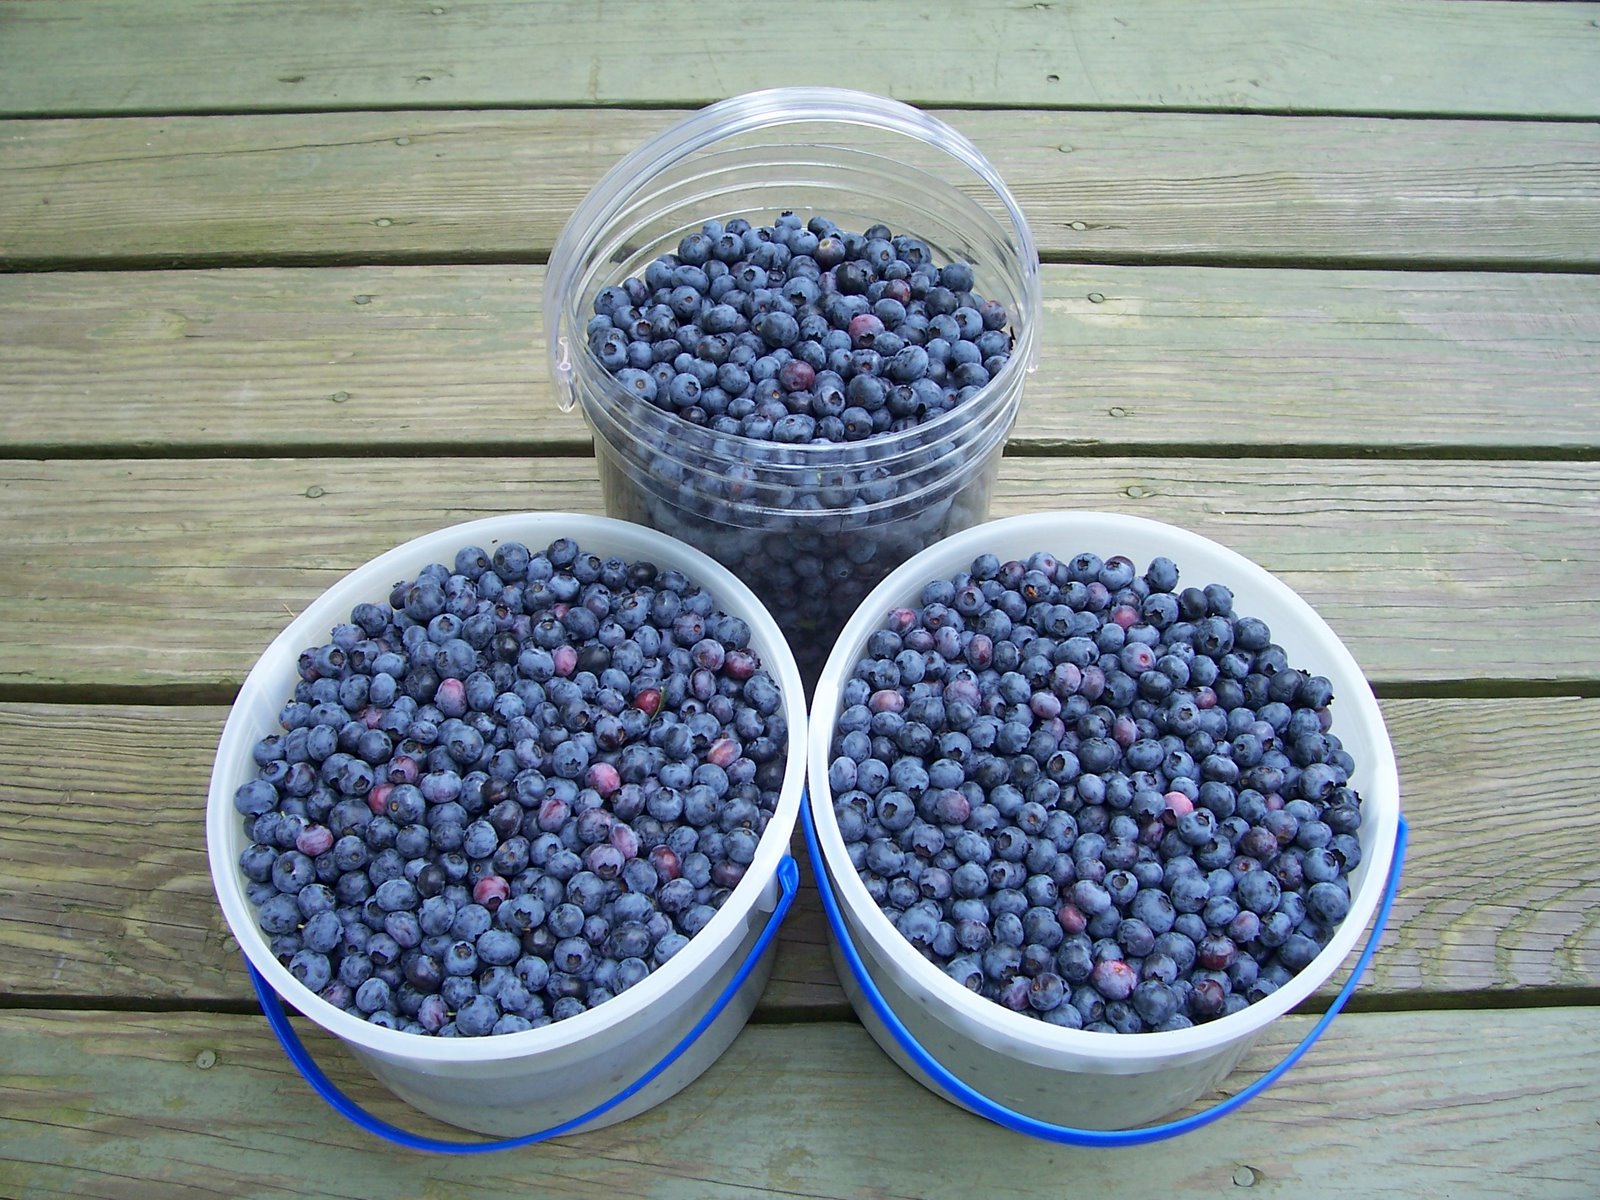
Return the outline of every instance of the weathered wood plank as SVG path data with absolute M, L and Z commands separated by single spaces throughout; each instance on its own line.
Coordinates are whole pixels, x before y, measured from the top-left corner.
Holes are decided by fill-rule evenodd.
M 1326 448 L 1396 453 L 1462 448 L 1595 450 L 1600 438 L 1600 275 L 1045 266 L 1041 369 L 1029 380 L 1013 446 Z M 0 275 L 0 444 L 14 457 L 113 451 L 216 453 L 423 449 L 499 454 L 516 447 L 587 446 L 589 433 L 578 413 L 561 414 L 551 394 L 542 318 L 543 267 L 447 266 Z
M 864 85 L 894 97 L 957 104 L 1484 113 L 1591 116 L 1600 111 L 1592 5 L 1486 3 L 1443 5 L 1411 0 L 1348 0 L 1311 6 L 1265 7 L 1233 3 L 1209 7 L 1203 20 L 1175 0 L 1129 8 L 1109 3 L 975 4 L 937 14 L 909 0 L 855 6 L 834 0 L 800 7 L 764 0 L 618 14 L 596 0 L 526 5 L 478 0 L 429 6 L 328 5 L 296 0 L 269 7 L 165 0 L 110 6 L 61 1 L 6 5 L 0 12 L 0 111 L 20 114 L 556 104 L 696 103 L 757 88 L 793 84 Z
M 91 996 L 136 1003 L 245 1001 L 251 993 L 212 891 L 204 848 L 203 809 L 214 750 L 226 709 L 0 705 L 0 994 L 51 1001 Z M 1590 799 L 1586 780 L 1600 756 L 1600 702 L 1566 699 L 1481 701 L 1389 700 L 1382 706 L 1397 753 L 1412 839 L 1403 890 L 1388 933 L 1359 992 L 1362 1000 L 1421 992 L 1457 995 L 1600 987 L 1600 866 L 1583 840 L 1559 835 L 1581 824 Z M 808 873 L 799 904 L 784 929 L 762 1008 L 765 1014 L 841 1014 L 847 1006 L 828 958 L 826 927 Z M 1504 747 L 1514 742 L 1525 769 L 1507 773 Z
M 601 511 L 602 504 L 592 458 L 405 459 L 0 461 L 0 597 L 17 634 L 0 643 L 0 686 L 227 688 L 234 686 L 289 615 L 329 584 L 385 548 L 434 528 L 493 513 L 531 509 Z M 1107 458 L 1077 460 L 1008 456 L 1002 461 L 991 508 L 993 516 L 1057 508 L 1122 510 L 1173 522 L 1233 546 L 1283 577 L 1323 613 L 1379 686 L 1445 680 L 1479 681 L 1482 686 L 1592 682 L 1600 655 L 1600 464 L 1394 460 Z
M 0 122 L 0 261 L 8 267 L 316 262 L 531 261 L 545 256 L 579 200 L 614 162 L 679 115 L 663 111 L 567 110 L 556 112 L 403 112 Z M 1249 116 L 1159 113 L 942 112 L 993 161 L 1027 215 L 1043 254 L 1080 260 L 1594 268 L 1600 259 L 1600 125 L 1579 123 Z
M 1343 1016 L 1285 1079 L 1237 1114 L 1161 1151 L 1066 1149 L 998 1129 L 931 1094 L 894 1066 L 856 1025 L 748 1026 L 723 1057 L 678 1097 L 616 1127 L 506 1154 L 466 1158 L 398 1152 L 330 1114 L 291 1069 L 258 1018 L 196 1015 L 0 1013 L 5 1069 L 0 1075 L 1 1187 L 25 1197 L 117 1198 L 147 1195 L 152 1187 L 173 1198 L 214 1197 L 222 1179 L 230 1196 L 279 1197 L 454 1194 L 464 1189 L 568 1197 L 634 1196 L 673 1200 L 751 1196 L 956 1198 L 990 1193 L 1002 1160 L 1006 1194 L 1024 1200 L 1061 1197 L 1063 1185 L 1106 1193 L 1206 1198 L 1256 1184 L 1287 1195 L 1566 1198 L 1588 1195 L 1600 1165 L 1594 1122 L 1600 1090 L 1587 1053 L 1600 1038 L 1600 1010 L 1586 1008 Z M 335 1079 L 386 1118 L 439 1137 L 459 1135 L 391 1099 L 325 1035 L 314 1035 L 316 1052 Z M 1283 1056 L 1307 1022 L 1290 1016 L 1270 1027 L 1226 1087 L 1238 1088 Z

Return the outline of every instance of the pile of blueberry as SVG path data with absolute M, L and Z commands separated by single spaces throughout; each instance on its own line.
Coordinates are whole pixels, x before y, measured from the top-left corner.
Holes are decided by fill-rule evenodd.
M 591 354 L 623 387 L 667 418 L 653 423 L 607 414 L 620 425 L 612 437 L 616 465 L 600 456 L 609 511 L 704 548 L 750 584 L 782 626 L 808 679 L 815 679 L 838 631 L 867 592 L 906 557 L 986 514 L 989 480 L 980 469 L 1005 436 L 990 406 L 971 403 L 1009 361 L 1014 339 L 1007 307 L 976 293 L 973 266 L 961 260 L 938 264 L 926 240 L 876 224 L 859 233 L 843 231 L 831 218 L 785 212 L 768 227 L 740 219 L 706 223 L 643 271 L 596 294 L 586 336 Z M 930 424 L 951 411 L 973 414 L 972 420 Z
M 655 406 L 716 432 L 783 444 L 856 442 L 886 432 L 900 432 L 951 410 L 984 388 L 1008 361 L 1013 343 L 1006 306 L 975 294 L 973 267 L 961 260 L 938 266 L 927 242 L 877 224 L 860 233 L 842 231 L 830 218 L 785 212 L 770 227 L 739 219 L 709 223 L 682 238 L 676 252 L 653 260 L 643 274 L 598 292 L 586 333 L 591 351 L 627 390 Z
M 979 556 L 969 570 L 925 586 L 919 607 L 896 608 L 871 636 L 844 689 L 828 773 L 839 830 L 872 899 L 914 947 L 961 984 L 1015 1011 L 1070 1028 L 1128 1033 L 1179 1029 L 1234 1013 L 1275 991 L 1315 958 L 1350 908 L 1349 872 L 1360 863 L 1361 798 L 1349 784 L 1354 763 L 1330 728 L 1330 681 L 1294 668 L 1262 620 L 1234 613 L 1232 593 L 1220 584 L 1180 588 L 1174 562 L 1158 556 L 1141 577 L 1127 558 L 1036 553 L 1022 561 Z
M 271 950 L 304 985 L 350 1014 L 388 1028 L 445 1037 L 519 1032 L 573 1016 L 640 982 L 706 925 L 749 867 L 782 785 L 788 732 L 779 688 L 753 649 L 747 622 L 718 609 L 712 595 L 675 570 L 585 552 L 568 537 L 537 553 L 515 542 L 461 549 L 451 567 L 435 563 L 395 586 L 386 604 L 363 603 L 298 660 L 301 681 L 280 715 L 283 731 L 255 746 L 256 775 L 234 794 L 250 843 L 238 860 Z

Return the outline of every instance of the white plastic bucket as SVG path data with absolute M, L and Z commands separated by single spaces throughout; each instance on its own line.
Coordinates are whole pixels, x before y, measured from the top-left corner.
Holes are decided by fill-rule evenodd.
M 1330 628 L 1292 589 L 1238 553 L 1178 527 L 1130 516 L 1090 512 L 1051 512 L 998 520 L 960 532 L 916 555 L 887 577 L 863 602 L 837 641 L 814 693 L 809 748 L 809 818 L 823 862 L 812 864 L 831 886 L 853 951 L 832 947 L 841 982 L 863 1023 L 886 1052 L 924 1085 L 948 1098 L 918 1059 L 922 1051 L 964 1086 L 1023 1120 L 1006 1122 L 1038 1134 L 1042 1125 L 1059 1126 L 1067 1136 L 1081 1131 L 1128 1130 L 1165 1118 L 1214 1088 L 1230 1073 L 1269 1023 L 1307 998 L 1343 963 L 1374 914 L 1392 898 L 1401 818 L 1397 767 L 1380 711 L 1360 667 Z M 1350 912 L 1317 958 L 1282 988 L 1238 1013 L 1184 1030 L 1123 1034 L 1064 1029 L 1020 1014 L 968 991 L 917 952 L 875 905 L 850 861 L 835 818 L 828 768 L 840 693 L 869 637 L 893 607 L 918 603 L 924 584 L 967 569 L 981 553 L 1021 559 L 1041 549 L 1066 558 L 1088 549 L 1104 557 L 1123 554 L 1141 568 L 1159 554 L 1176 561 L 1185 586 L 1219 582 L 1234 590 L 1236 612 L 1264 619 L 1294 666 L 1328 677 L 1334 687 L 1333 729 L 1357 764 L 1350 784 L 1362 795 L 1361 864 L 1351 875 Z M 884 1003 L 901 1031 L 890 1030 L 874 1001 Z M 873 987 L 864 988 L 849 958 L 857 957 Z
M 497 516 L 448 527 L 407 542 L 350 573 L 311 603 L 268 647 L 241 687 L 220 740 L 208 798 L 207 839 L 213 883 L 229 926 L 250 964 L 277 995 L 345 1044 L 392 1092 L 419 1110 L 458 1127 L 503 1137 L 522 1136 L 588 1113 L 636 1082 L 703 1019 L 760 941 L 767 949 L 720 1013 L 668 1067 L 602 1116 L 563 1133 L 602 1127 L 651 1108 L 693 1081 L 728 1047 L 755 1007 L 772 965 L 768 921 L 780 899 L 779 871 L 787 855 L 803 789 L 806 718 L 802 686 L 794 658 L 771 616 L 744 584 L 705 554 L 652 530 L 601 516 L 547 512 Z M 451 563 L 460 547 L 518 541 L 537 551 L 560 537 L 573 537 L 584 551 L 678 569 L 713 594 L 719 608 L 749 623 L 752 646 L 781 688 L 789 732 L 785 775 L 778 803 L 746 874 L 712 919 L 678 953 L 636 985 L 581 1014 L 529 1031 L 478 1038 L 438 1038 L 385 1029 L 353 1017 L 306 988 L 275 957 L 246 896 L 238 859 L 248 842 L 232 794 L 256 772 L 251 753 L 256 741 L 277 729 L 277 714 L 295 687 L 300 650 L 326 642 L 332 625 L 347 620 L 357 602 L 382 602 L 394 584 L 434 561 Z

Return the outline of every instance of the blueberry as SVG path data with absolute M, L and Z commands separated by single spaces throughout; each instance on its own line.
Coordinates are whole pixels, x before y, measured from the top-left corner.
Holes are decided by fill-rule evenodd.
M 355 990 L 354 1003 L 361 1013 L 368 1015 L 389 1009 L 393 1003 L 390 986 L 383 980 L 375 977 L 369 977 Z
M 1333 881 L 1320 881 L 1311 884 L 1307 891 L 1305 903 L 1308 915 L 1314 920 L 1331 927 L 1344 919 L 1349 910 L 1350 902 L 1346 889 Z
M 306 981 L 381 1024 L 444 1036 L 513 1031 L 603 1002 L 676 952 L 713 914 L 749 863 L 781 782 L 785 729 L 778 690 L 748 647 L 751 632 L 680 574 L 585 553 L 568 538 L 537 554 L 509 542 L 488 553 L 474 546 L 394 587 L 390 609 L 372 604 L 303 658 L 302 698 L 283 712 L 293 730 L 256 748 L 260 777 L 238 804 L 252 844 L 240 861 L 275 953 L 298 966 Z M 659 787 L 681 787 L 702 799 L 698 829 L 652 815 L 648 801 Z M 673 763 L 650 758 L 654 718 L 683 738 Z M 655 906 L 659 880 L 680 879 L 688 891 L 674 921 Z M 687 613 L 696 636 L 669 655 L 674 621 Z M 499 997 L 500 1014 L 464 1012 L 479 997 Z M 374 706 L 357 721 L 340 704 Z
M 1161 559 L 1139 580 L 1124 557 L 1035 555 L 1013 564 L 983 555 L 968 574 L 926 585 L 919 609 L 898 610 L 870 641 L 850 706 L 840 717 L 834 787 L 877 802 L 839 808 L 840 828 L 875 897 L 892 906 L 903 933 L 938 962 L 977 953 L 992 978 L 979 990 L 1009 1007 L 1020 1002 L 1012 971 L 1033 979 L 1053 967 L 1064 981 L 1079 986 L 1096 970 L 1119 993 L 1120 971 L 1096 964 L 1128 960 L 1136 978 L 1171 989 L 1146 988 L 1145 1013 L 1130 999 L 1101 995 L 1103 1008 L 1064 1006 L 1088 1026 L 1129 1031 L 1176 1028 L 1237 1010 L 1304 961 L 1348 909 L 1346 851 L 1359 860 L 1359 811 L 1346 784 L 1354 763 L 1328 730 L 1328 689 L 1290 666 L 1280 650 L 1233 613 L 1232 594 L 1222 587 L 1177 589 L 1177 567 Z M 969 660 L 981 676 L 947 672 L 929 694 L 930 651 L 942 662 Z M 946 919 L 930 925 L 922 902 L 940 904 Z M 1021 948 L 1021 963 L 996 958 L 998 948 Z M 962 621 L 994 632 L 981 634 L 956 635 Z M 969 350 L 939 351 L 970 363 Z M 935 757 L 959 746 L 959 761 Z M 1265 969 L 1256 956 L 1278 949 Z
M 484 1036 L 491 1034 L 501 1014 L 498 1006 L 491 997 L 480 994 L 474 996 L 456 1011 L 455 1024 L 460 1035 L 471 1037 Z

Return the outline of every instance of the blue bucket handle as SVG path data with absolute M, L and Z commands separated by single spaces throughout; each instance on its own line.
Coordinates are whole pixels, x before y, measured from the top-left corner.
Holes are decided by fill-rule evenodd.
M 407 1148 L 446 1154 L 471 1155 L 527 1146 L 570 1133 L 628 1100 L 667 1069 L 710 1027 L 747 980 L 774 939 L 799 890 L 799 868 L 792 855 L 782 857 L 775 872 L 781 890 L 777 904 L 745 961 L 699 1021 L 664 1057 L 629 1086 L 587 1112 L 544 1130 L 508 1139 L 474 1142 L 461 1142 L 418 1135 L 379 1119 L 338 1089 L 314 1061 L 290 1024 L 280 997 L 247 960 L 247 969 L 263 1013 L 285 1052 L 304 1079 L 330 1106 L 364 1130 Z
M 1093 1130 L 1048 1123 L 1005 1106 L 970 1087 L 933 1058 L 891 1009 L 865 967 L 843 921 L 820 848 L 809 803 L 802 800 L 802 819 L 807 846 L 828 922 L 853 975 L 877 1015 L 912 1061 L 952 1099 L 992 1122 L 1013 1131 L 1060 1144 L 1102 1148 L 1142 1145 L 1178 1136 L 1229 1115 L 1273 1084 L 1309 1050 L 1350 997 L 1374 954 L 1398 892 L 1408 833 L 1404 816 L 1398 819 L 1393 860 L 1371 933 L 1344 986 L 1303 1040 L 1278 1064 L 1240 1092 L 1196 1114 L 1156 1125 L 1124 1130 Z

